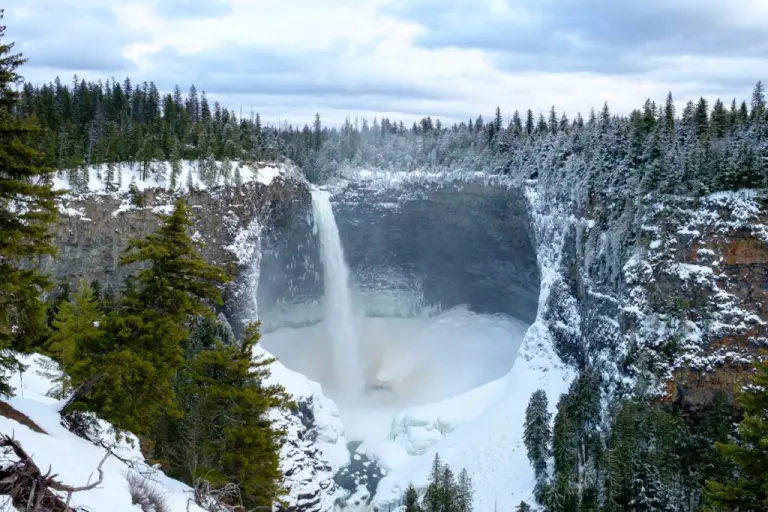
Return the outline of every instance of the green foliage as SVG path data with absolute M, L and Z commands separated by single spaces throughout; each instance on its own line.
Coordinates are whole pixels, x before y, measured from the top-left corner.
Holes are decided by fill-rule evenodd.
M 532 395 L 526 410 L 524 437 L 524 441 L 537 481 L 544 479 L 547 475 L 547 459 L 549 458 L 551 437 L 550 424 L 551 415 L 548 411 L 548 403 L 545 391 L 539 390 Z
M 516 507 L 515 512 L 531 512 L 531 507 L 525 501 L 521 501 L 521 503 Z
M 416 488 L 410 483 L 406 490 L 405 495 L 405 512 L 422 512 L 422 508 L 420 506 L 418 501 L 419 497 Z
M 71 371 L 72 384 L 77 386 L 96 378 L 95 386 L 71 405 L 73 410 L 94 410 L 117 427 L 141 435 L 147 433 L 159 417 L 178 415 L 179 411 L 174 399 L 173 380 L 183 361 L 184 344 L 189 335 L 189 324 L 194 316 L 211 314 L 210 306 L 221 302 L 217 286 L 227 280 L 223 271 L 206 263 L 199 255 L 187 232 L 189 221 L 183 200 L 179 200 L 158 231 L 143 240 L 135 240 L 130 243 L 126 254 L 121 260 L 122 264 L 141 263 L 146 266 L 128 281 L 120 302 L 106 318 L 104 336 L 83 340 L 76 352 L 77 363 Z
M 745 415 L 739 426 L 739 439 L 728 442 L 717 442 L 717 450 L 736 465 L 735 478 L 722 482 L 711 480 L 706 484 L 706 495 L 714 510 L 726 510 L 755 511 L 768 509 L 768 363 L 756 363 L 757 372 L 753 379 L 753 386 L 739 394 L 739 401 L 744 409 Z
M 279 469 L 279 454 L 280 442 L 284 432 L 273 429 L 272 421 L 268 417 L 268 410 L 275 408 L 287 408 L 290 399 L 281 385 L 265 385 L 272 359 L 253 359 L 253 351 L 259 339 L 258 324 L 251 324 L 240 346 L 226 346 L 221 344 L 201 352 L 190 362 L 189 375 L 192 394 L 197 397 L 194 409 L 204 419 L 217 419 L 200 439 L 202 448 L 195 476 L 204 477 L 217 486 L 233 481 L 240 489 L 243 502 L 247 507 L 268 506 L 282 493 L 281 483 L 282 475 Z
M 0 389 L 0 395 L 10 391 L 4 372 L 19 366 L 17 360 L 7 349 L 28 350 L 34 341 L 39 340 L 46 325 L 46 309 L 41 294 L 51 286 L 49 279 L 37 270 L 22 268 L 21 263 L 45 255 L 54 255 L 55 251 L 48 228 L 56 218 L 55 195 L 50 180 L 51 169 L 44 166 L 43 157 L 30 143 L 38 129 L 34 118 L 21 119 L 15 114 L 19 101 L 16 85 L 22 80 L 17 70 L 25 61 L 21 54 L 12 54 L 13 44 L 4 42 L 5 26 L 0 28 L 0 277 Z
M 546 510 L 558 512 L 573 510 L 596 510 L 599 484 L 599 470 L 602 464 L 603 452 L 603 442 L 596 429 L 601 421 L 600 392 L 600 381 L 598 373 L 593 369 L 587 367 L 571 385 L 568 392 L 559 398 L 552 439 L 552 449 L 554 472 L 552 484 L 545 485 L 539 480 L 537 499 L 545 506 Z
M 450 466 L 444 463 L 436 453 L 429 476 L 429 484 L 424 495 L 422 512 L 473 512 L 473 493 L 471 479 L 467 471 L 462 469 L 457 480 Z
M 132 205 L 140 208 L 145 206 L 145 200 L 144 195 L 139 189 L 135 182 L 131 182 L 128 191 L 130 203 Z
M 219 286 L 228 280 L 226 273 L 222 270 L 205 262 L 198 252 L 195 244 L 189 235 L 188 230 L 191 225 L 183 198 L 175 202 L 173 213 L 167 218 L 157 232 L 148 236 L 144 239 L 131 241 L 124 256 L 120 260 L 123 265 L 141 262 L 151 264 L 132 279 L 130 289 L 133 293 L 127 294 L 127 301 L 132 308 L 139 310 L 151 309 L 161 315 L 168 315 L 182 321 L 193 315 L 207 315 L 210 311 L 210 305 L 221 305 Z
M 100 310 L 92 289 L 83 279 L 71 301 L 65 299 L 59 306 L 52 323 L 53 330 L 45 345 L 45 351 L 60 364 L 60 372 L 54 380 L 56 387 L 55 396 L 62 399 L 71 389 L 69 374 L 75 369 L 78 361 L 76 356 L 78 346 L 90 346 L 103 335 L 102 327 L 106 317 Z

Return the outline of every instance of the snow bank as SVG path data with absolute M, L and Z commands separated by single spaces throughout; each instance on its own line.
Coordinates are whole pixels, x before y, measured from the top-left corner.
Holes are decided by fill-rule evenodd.
M 39 374 L 48 358 L 36 355 L 24 357 L 22 363 L 30 366 L 25 372 L 14 374 L 11 381 L 16 393 L 9 401 L 10 405 L 26 415 L 47 433 L 38 433 L 12 419 L 0 416 L 0 432 L 13 436 L 44 472 L 49 467 L 61 482 L 69 485 L 80 486 L 98 478 L 96 468 L 104 456 L 105 450 L 73 434 L 60 425 L 60 415 L 55 411 L 56 401 L 46 394 L 51 385 L 50 380 Z M 102 422 L 102 441 L 108 445 L 114 444 L 113 452 L 121 459 L 131 462 L 131 466 L 113 456 L 108 457 L 103 466 L 104 476 L 103 483 L 94 489 L 73 494 L 71 504 L 74 508 L 87 506 L 87 510 L 117 512 L 135 512 L 139 509 L 132 502 L 126 475 L 131 472 L 147 480 L 166 497 L 169 511 L 204 511 L 189 500 L 193 492 L 189 486 L 168 477 L 160 471 L 144 464 L 138 445 L 138 440 L 132 436 L 123 441 L 117 441 L 109 432 L 109 424 Z M 7 497 L 0 496 L 0 510 L 14 510 L 7 503 Z M 14 456 L 0 453 L 0 464 L 11 461 Z
M 195 190 L 204 190 L 210 187 L 200 179 L 199 161 L 181 161 L 181 167 L 176 186 L 172 189 L 169 182 L 171 166 L 170 162 L 153 162 L 152 168 L 161 170 L 162 172 L 149 173 L 143 180 L 140 164 L 124 163 L 115 164 L 114 176 L 111 189 L 107 189 L 106 177 L 107 173 L 106 165 L 89 166 L 85 169 L 88 173 L 88 179 L 84 180 L 87 190 L 82 191 L 83 194 L 111 195 L 116 196 L 128 193 L 132 184 L 140 191 L 151 189 L 158 189 L 166 191 L 188 192 L 190 183 Z M 234 184 L 237 169 L 242 183 L 256 182 L 268 186 L 279 176 L 298 173 L 291 164 L 268 162 L 258 162 L 250 164 L 231 162 L 231 175 L 226 177 L 221 174 L 222 162 L 215 162 L 219 170 L 217 180 L 213 187 Z M 58 171 L 53 181 L 54 190 L 70 190 L 74 188 L 70 178 L 70 170 Z M 78 173 L 84 173 L 84 169 L 78 169 Z

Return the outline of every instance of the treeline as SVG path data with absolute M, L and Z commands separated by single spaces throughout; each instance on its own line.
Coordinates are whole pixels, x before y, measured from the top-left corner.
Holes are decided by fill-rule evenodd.
M 56 366 L 48 369 L 57 384 L 52 394 L 63 399 L 60 411 L 64 423 L 76 434 L 96 442 L 95 418 L 107 420 L 119 431 L 131 431 L 139 437 L 144 457 L 190 485 L 219 490 L 221 510 L 233 510 L 237 507 L 270 507 L 283 493 L 278 457 L 283 432 L 273 428 L 270 410 L 291 406 L 283 387 L 266 384 L 271 360 L 253 358 L 253 349 L 259 339 L 258 324 L 250 325 L 243 339 L 237 341 L 226 324 L 215 312 L 221 301 L 220 290 L 228 278 L 222 270 L 204 262 L 189 234 L 190 222 L 184 200 L 179 200 L 156 233 L 131 241 L 120 263 L 138 268 L 124 283 L 119 297 L 104 293 L 99 284 L 82 282 L 72 295 L 63 289 L 46 303 L 46 296 L 53 286 L 50 278 L 28 264 L 44 255 L 56 255 L 50 232 L 57 211 L 50 177 L 53 172 L 44 155 L 32 145 L 46 139 L 34 118 L 16 115 L 22 106 L 13 85 L 20 80 L 17 70 L 25 61 L 2 41 L 5 28 L 0 26 L 0 279 L 0 396 L 13 392 L 7 378 L 22 367 L 15 354 L 39 352 L 52 356 Z
M 407 487 L 404 498 L 404 512 L 473 512 L 473 491 L 471 478 L 466 469 L 462 469 L 457 476 L 449 465 L 441 460 L 439 454 L 435 454 L 429 476 L 429 482 L 424 495 L 420 496 L 416 488 L 411 484 Z
M 133 84 L 128 77 L 124 81 L 88 82 L 74 77 L 71 86 L 57 80 L 39 87 L 25 83 L 16 112 L 42 126 L 35 145 L 45 156 L 45 164 L 60 169 L 78 169 L 84 166 L 133 162 L 141 164 L 146 174 L 172 174 L 168 166 L 153 167 L 153 162 L 177 162 L 183 159 L 206 162 L 214 179 L 219 172 L 216 162 L 288 158 L 298 164 L 312 180 L 324 180 L 346 167 L 370 167 L 403 171 L 425 168 L 477 171 L 551 180 L 581 194 L 578 200 L 595 200 L 595 194 L 628 190 L 633 194 L 652 192 L 695 195 L 746 187 L 768 186 L 768 114 L 763 83 L 755 85 L 750 101 L 688 102 L 679 113 L 671 94 L 661 104 L 648 99 L 628 116 L 614 116 L 606 103 L 600 111 L 570 117 L 552 107 L 548 113 L 517 112 L 505 120 L 499 107 L 491 120 L 480 117 L 448 126 L 429 116 L 410 126 L 388 118 L 347 120 L 341 127 L 324 126 L 318 114 L 311 126 L 269 126 L 262 124 L 258 113 L 237 116 L 192 86 L 184 94 L 177 85 L 173 92 L 161 94 L 154 83 Z
M 545 512 L 615 511 L 662 512 L 703 510 L 713 512 L 765 510 L 767 505 L 768 457 L 768 365 L 759 363 L 754 385 L 739 395 L 740 410 L 721 392 L 705 410 L 691 411 L 676 403 L 652 404 L 640 398 L 621 401 L 602 408 L 600 374 L 588 369 L 584 370 L 557 402 L 555 419 L 551 421 L 546 394 L 541 390 L 533 393 L 526 411 L 524 440 L 537 482 L 535 492 L 536 500 Z M 733 430 L 734 423 L 743 416 L 738 431 Z
M 153 463 L 160 463 L 168 474 L 194 486 L 204 481 L 218 489 L 233 484 L 238 492 L 230 496 L 233 505 L 268 506 L 281 495 L 282 477 L 279 468 L 280 431 L 274 430 L 268 416 L 270 409 L 289 407 L 289 397 L 281 386 L 265 384 L 271 359 L 254 359 L 253 350 L 259 339 L 258 324 L 251 325 L 242 340 L 236 340 L 226 321 L 216 317 L 215 306 L 222 304 L 219 289 L 227 279 L 223 271 L 204 262 L 188 233 L 190 224 L 183 200 L 178 200 L 172 213 L 154 235 L 131 242 L 120 264 L 139 264 L 143 269 L 127 279 L 118 298 L 104 294 L 98 282 L 82 282 L 72 296 L 64 289 L 49 306 L 48 317 L 52 319 L 42 339 L 30 349 L 50 355 L 56 362 L 54 395 L 67 401 L 60 411 L 69 429 L 88 439 L 93 438 L 95 416 L 103 418 L 119 429 L 135 433 L 141 440 L 144 455 Z

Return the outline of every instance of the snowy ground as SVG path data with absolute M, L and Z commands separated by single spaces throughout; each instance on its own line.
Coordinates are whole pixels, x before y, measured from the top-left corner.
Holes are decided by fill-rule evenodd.
M 366 391 L 358 395 L 345 393 L 335 381 L 332 362 L 328 356 L 332 344 L 325 322 L 302 328 L 286 328 L 264 335 L 261 343 L 288 367 L 321 384 L 327 396 L 333 399 L 339 407 L 348 437 L 352 440 L 383 440 L 387 438 L 391 421 L 397 413 L 408 407 L 438 402 L 461 394 L 503 376 L 512 365 L 528 325 L 514 319 L 475 314 L 463 308 L 456 308 L 432 318 L 364 318 L 360 346 Z
M 146 179 L 141 178 L 142 171 L 139 164 L 122 163 L 116 164 L 114 173 L 116 177 L 111 190 L 107 189 L 106 178 L 107 172 L 106 165 L 88 167 L 87 193 L 119 194 L 128 192 L 133 183 L 139 191 L 151 189 L 171 190 L 169 179 L 170 179 L 171 162 L 163 161 L 153 162 L 153 169 L 162 172 L 150 172 Z M 290 167 L 282 164 L 259 162 L 249 165 L 231 162 L 230 177 L 226 177 L 219 171 L 216 186 L 235 183 L 235 169 L 239 173 L 242 183 L 253 182 L 269 185 L 273 179 L 286 171 Z M 188 192 L 190 183 L 196 190 L 203 190 L 209 187 L 200 180 L 199 162 L 186 160 L 181 162 L 181 167 L 176 186 L 172 191 Z M 59 190 L 72 189 L 68 170 L 58 171 L 54 179 L 54 188 Z M 216 162 L 217 168 L 222 169 L 222 162 Z
M 50 465 L 52 473 L 57 474 L 60 481 L 68 485 L 81 486 L 98 478 L 96 469 L 105 454 L 105 450 L 73 434 L 60 425 L 60 415 L 55 411 L 56 401 L 45 394 L 51 386 L 50 380 L 38 374 L 43 356 L 36 355 L 23 358 L 22 362 L 30 367 L 22 374 L 14 374 L 10 383 L 15 387 L 15 396 L 8 400 L 11 406 L 26 415 L 47 433 L 38 433 L 12 419 L 0 416 L 0 433 L 13 436 L 31 457 L 41 470 L 46 471 Z M 126 476 L 131 472 L 145 479 L 165 497 L 169 511 L 204 511 L 199 506 L 187 502 L 193 491 L 190 487 L 165 475 L 143 463 L 137 440 L 133 438 L 133 446 L 129 441 L 117 442 L 107 431 L 109 425 L 103 422 L 105 433 L 102 438 L 107 445 L 113 445 L 112 451 L 122 459 L 133 462 L 133 468 L 111 455 L 103 464 L 104 476 L 103 483 L 94 489 L 73 494 L 71 505 L 75 507 L 87 507 L 88 511 L 135 512 L 141 508 L 137 505 L 133 505 Z M 0 511 L 14 511 L 7 497 L 0 496 Z M 5 461 L 13 460 L 14 455 L 0 453 L 0 466 Z
M 524 411 L 531 394 L 538 389 L 545 389 L 553 402 L 567 387 L 568 377 L 552 364 L 557 358 L 547 350 L 547 333 L 537 324 L 531 327 L 513 318 L 475 314 L 463 308 L 456 308 L 431 317 L 411 318 L 365 318 L 360 345 L 368 391 L 352 399 L 336 387 L 329 355 L 331 341 L 324 322 L 307 327 L 288 327 L 263 335 L 262 346 L 277 356 L 284 365 L 321 384 L 323 392 L 336 403 L 347 439 L 363 441 L 356 451 L 376 459 L 387 475 L 380 483 L 373 504 L 386 505 L 398 503 L 408 482 L 425 487 L 430 463 L 436 452 L 457 470 L 466 467 L 476 482 L 476 510 L 492 510 L 495 501 L 500 510 L 510 510 L 523 499 L 529 500 L 533 484 L 533 476 L 522 441 Z

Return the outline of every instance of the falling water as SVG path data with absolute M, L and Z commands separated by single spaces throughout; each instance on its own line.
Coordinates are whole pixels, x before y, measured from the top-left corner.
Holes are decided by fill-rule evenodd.
M 325 294 L 323 300 L 325 322 L 332 341 L 332 356 L 334 373 L 339 390 L 348 395 L 354 395 L 363 389 L 363 379 L 360 367 L 357 326 L 352 301 L 350 272 L 345 260 L 338 229 L 330 201 L 330 193 L 322 190 L 312 190 L 312 197 L 314 221 L 320 240 L 321 259 L 324 267 L 324 284 Z

